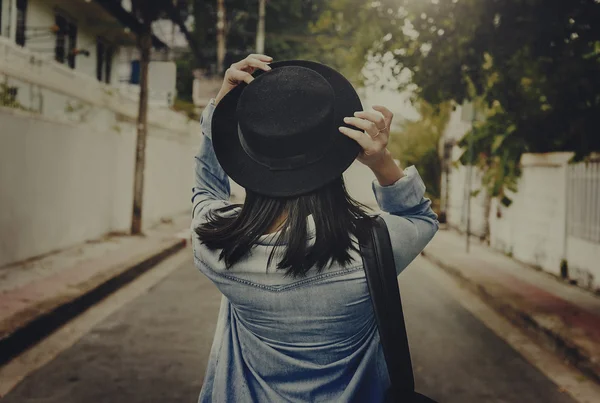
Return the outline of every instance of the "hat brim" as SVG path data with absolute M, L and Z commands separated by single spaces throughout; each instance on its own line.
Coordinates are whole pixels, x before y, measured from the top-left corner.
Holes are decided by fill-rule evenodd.
M 224 96 L 215 109 L 212 122 L 212 140 L 216 156 L 225 173 L 241 186 L 257 193 L 273 197 L 292 197 L 308 193 L 322 187 L 339 177 L 352 163 L 360 152 L 360 146 L 353 140 L 339 132 L 338 126 L 349 126 L 344 123 L 344 117 L 353 116 L 354 112 L 362 110 L 361 101 L 351 83 L 342 75 L 333 69 L 320 63 L 298 60 L 270 63 L 272 69 L 287 66 L 299 66 L 311 69 L 319 73 L 329 82 L 335 93 L 335 108 L 334 139 L 331 147 L 325 156 L 317 162 L 292 170 L 272 170 L 258 163 L 246 154 L 240 143 L 236 113 L 237 104 L 246 84 L 239 85 Z M 258 71 L 254 76 L 262 75 L 264 71 Z

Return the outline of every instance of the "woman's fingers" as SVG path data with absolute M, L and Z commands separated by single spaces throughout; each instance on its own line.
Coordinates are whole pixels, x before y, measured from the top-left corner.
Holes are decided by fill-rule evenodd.
M 251 54 L 247 57 L 250 58 L 254 58 L 260 60 L 264 62 L 270 62 L 274 59 L 272 57 L 262 54 Z
M 231 68 L 228 72 L 228 79 L 234 83 L 244 82 L 249 83 L 254 79 L 251 74 L 242 70 L 234 69 L 236 68 Z
M 365 119 L 375 124 L 377 130 L 383 130 L 387 128 L 387 125 L 383 115 L 381 113 L 366 111 L 359 111 L 354 113 L 354 116 L 363 119 Z
M 251 74 L 258 68 L 267 71 L 271 70 L 271 67 L 267 64 L 274 60 L 268 56 L 260 54 L 252 54 L 244 59 L 231 65 L 230 68 L 226 71 L 222 87 L 221 88 L 215 99 L 216 104 L 218 104 L 222 98 L 234 88 L 242 82 L 249 83 L 254 79 Z
M 352 125 L 367 132 L 372 136 L 376 136 L 379 130 L 374 122 L 363 119 L 356 117 L 347 117 L 343 119 L 345 123 Z
M 242 60 L 232 65 L 233 69 L 244 70 L 250 68 L 248 67 L 254 68 L 258 68 L 262 70 L 267 71 L 271 70 L 271 67 L 267 63 L 255 58 L 248 57 L 248 58 Z
M 252 67 L 259 68 L 265 71 L 269 71 L 272 69 L 271 68 L 267 63 L 262 61 L 258 59 L 257 59 L 252 58 L 248 59 L 248 65 Z
M 261 69 L 265 71 L 270 71 L 271 67 L 266 63 L 272 60 L 271 57 L 264 55 L 253 54 L 240 61 L 233 64 L 231 66 L 227 73 L 229 82 L 233 85 L 240 82 L 250 83 L 253 79 L 251 73 L 257 68 Z
M 241 70 L 247 69 L 248 67 L 257 68 L 267 71 L 271 70 L 271 68 L 268 64 L 268 62 L 273 61 L 271 57 L 263 55 L 251 55 L 240 61 L 233 64 L 232 67 Z
M 339 127 L 339 131 L 350 138 L 356 141 L 363 149 L 369 146 L 371 141 L 368 135 L 367 135 L 362 131 L 356 130 L 342 126 Z
M 379 112 L 384 116 L 386 124 L 386 127 L 390 127 L 393 117 L 393 113 L 387 108 L 381 105 L 375 105 L 374 104 L 373 109 Z
M 349 128 L 342 126 L 338 128 L 341 133 L 354 140 L 360 145 L 363 150 L 365 154 L 369 155 L 373 152 L 376 147 L 375 143 L 369 135 L 362 131 L 357 130 Z
M 344 122 L 362 130 L 357 130 L 345 127 L 339 127 L 340 132 L 354 140 L 362 147 L 363 153 L 359 160 L 366 163 L 377 158 L 385 151 L 389 138 L 389 130 L 391 121 L 393 117 L 393 113 L 383 106 L 374 106 L 375 112 L 371 111 L 359 111 L 354 113 L 354 117 L 348 117 L 344 118 Z

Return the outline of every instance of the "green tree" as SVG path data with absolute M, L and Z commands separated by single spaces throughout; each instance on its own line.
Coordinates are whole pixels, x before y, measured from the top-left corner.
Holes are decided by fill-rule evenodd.
M 419 120 L 409 120 L 402 123 L 400 131 L 392 134 L 389 146 L 390 152 L 406 166 L 415 165 L 419 166 L 419 172 L 426 185 L 428 196 L 433 200 L 435 208 L 439 205 L 441 176 L 442 169 L 438 149 L 443 132 L 448 122 L 451 110 L 450 102 L 437 107 L 433 106 L 423 101 L 419 101 L 417 107 L 420 116 Z
M 508 204 L 504 186 L 513 186 L 517 164 L 523 152 L 575 151 L 577 159 L 600 149 L 600 137 L 595 132 L 600 122 L 600 114 L 596 113 L 600 104 L 600 3 L 595 0 L 551 1 L 541 0 L 388 0 L 361 2 L 359 19 L 351 17 L 357 8 L 355 0 L 337 0 L 336 21 L 343 20 L 345 25 L 342 31 L 361 36 L 371 46 L 365 54 L 367 59 L 392 72 L 390 82 L 404 89 L 408 83 L 396 80 L 408 71 L 416 96 L 435 106 L 453 99 L 458 103 L 468 100 L 479 101 L 481 110 L 489 115 L 487 120 L 476 126 L 473 143 L 477 162 L 486 166 L 485 187 Z M 363 20 L 378 22 L 375 26 L 363 24 Z M 337 38 L 338 47 L 345 42 L 345 38 Z
M 265 52 L 278 60 L 293 58 L 297 57 L 311 47 L 310 23 L 316 21 L 324 5 L 330 0 L 288 0 L 284 1 L 272 0 L 267 2 L 266 13 L 266 28 L 267 36 Z M 225 65 L 229 65 L 240 57 L 254 51 L 258 16 L 258 0 L 225 0 L 227 28 L 227 53 Z M 192 34 L 203 57 L 196 67 L 209 68 L 216 58 L 216 33 L 217 13 L 216 0 L 190 0 L 191 13 L 194 19 Z
M 357 84 L 364 84 L 363 70 L 370 56 L 379 49 L 386 33 L 386 26 L 391 20 L 387 18 L 383 19 L 372 5 L 373 2 L 362 0 L 328 0 L 320 10 L 317 20 L 310 23 L 310 33 L 312 37 L 310 48 L 305 52 L 305 57 L 322 62 L 337 69 Z
M 305 58 L 314 58 L 311 53 L 315 47 L 315 40 L 312 36 L 311 24 L 316 22 L 325 6 L 330 0 L 272 0 L 267 2 L 266 17 L 266 53 L 278 60 Z M 202 68 L 212 74 L 221 75 L 215 70 L 216 54 L 216 44 L 217 4 L 216 0 L 190 0 L 190 12 L 193 17 L 193 28 L 190 34 L 194 38 L 200 57 L 194 57 L 191 53 L 177 60 L 177 89 L 183 100 L 191 101 L 192 73 L 195 68 Z M 258 0 L 225 0 L 227 27 L 227 51 L 225 62 L 225 67 L 255 51 L 255 42 L 258 18 Z

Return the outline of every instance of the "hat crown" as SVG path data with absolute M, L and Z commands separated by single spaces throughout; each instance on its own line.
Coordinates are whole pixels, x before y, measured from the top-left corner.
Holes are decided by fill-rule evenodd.
M 285 66 L 261 74 L 243 90 L 237 106 L 236 115 L 238 122 L 240 139 L 249 155 L 259 162 L 277 168 L 278 162 L 283 161 L 284 165 L 288 165 L 290 161 L 285 162 L 284 159 L 295 158 L 300 164 L 303 156 L 321 154 L 316 150 L 325 148 L 330 144 L 335 133 L 335 92 L 327 80 L 314 70 L 298 66 Z
M 359 98 L 351 83 L 341 74 L 330 67 L 319 63 L 303 60 L 289 60 L 270 63 L 271 71 L 258 70 L 253 74 L 255 78 L 251 83 L 238 85 L 226 94 L 215 108 L 211 124 L 213 148 L 219 163 L 230 178 L 245 188 L 259 194 L 275 197 L 293 197 L 311 192 L 338 178 L 352 163 L 361 150 L 358 143 L 339 132 L 338 126 L 345 126 L 344 118 L 363 109 Z M 321 79 L 327 80 L 327 86 Z

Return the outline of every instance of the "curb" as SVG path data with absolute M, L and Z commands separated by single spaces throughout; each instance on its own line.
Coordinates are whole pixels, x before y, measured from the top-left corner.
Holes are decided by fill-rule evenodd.
M 181 250 L 187 245 L 187 239 L 175 239 L 163 248 L 152 254 L 144 256 L 139 260 L 131 263 L 108 278 L 98 280 L 94 283 L 88 285 L 81 293 L 57 300 L 57 302 L 49 306 L 33 319 L 17 327 L 9 334 L 0 339 L 0 367 L 47 336 L 55 330 L 120 288 L 129 283 L 168 257 Z
M 594 362 L 586 350 L 569 339 L 564 337 L 551 329 L 543 325 L 528 313 L 500 300 L 492 295 L 488 291 L 484 286 L 473 281 L 462 274 L 459 270 L 443 261 L 430 253 L 423 251 L 422 255 L 432 263 L 438 266 L 451 275 L 472 291 L 476 293 L 484 302 L 515 325 L 526 331 L 528 335 L 532 337 L 556 353 L 567 362 L 572 365 L 600 384 L 600 367 L 599 363 Z

